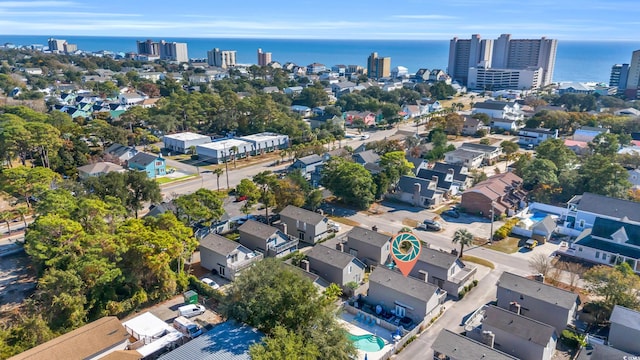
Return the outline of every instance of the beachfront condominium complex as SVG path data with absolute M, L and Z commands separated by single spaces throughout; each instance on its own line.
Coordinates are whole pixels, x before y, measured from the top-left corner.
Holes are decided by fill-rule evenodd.
M 226 68 L 231 67 L 236 65 L 236 50 L 220 50 L 219 48 L 215 48 L 207 52 L 207 62 L 210 66 L 214 66 L 222 68 Z
M 391 57 L 378 57 L 377 52 L 373 52 L 368 58 L 367 65 L 367 76 L 377 80 L 381 78 L 388 77 L 390 76 L 391 64 Z
M 152 57 L 156 57 L 165 60 L 181 62 L 188 62 L 189 60 L 188 56 L 187 43 L 167 42 L 163 40 L 157 42 L 150 40 L 145 41 L 137 41 L 137 50 L 138 54 Z
M 450 42 L 448 73 L 454 80 L 476 89 L 516 89 L 525 89 L 548 85 L 552 82 L 557 46 L 557 40 L 544 38 L 538 39 L 512 39 L 510 34 L 503 34 L 497 39 L 481 39 L 480 35 L 475 34 L 469 39 L 463 39 L 453 38 Z M 475 74 L 481 74 L 484 80 L 478 81 Z M 488 81 L 495 78 L 494 82 Z
M 67 54 L 75 52 L 77 49 L 77 45 L 73 44 L 69 44 L 66 40 L 52 38 L 48 38 L 48 45 L 49 51 L 50 51 L 54 53 L 65 53 Z
M 272 53 L 270 52 L 263 52 L 261 48 L 258 48 L 257 53 L 258 66 L 265 66 L 272 62 L 271 56 L 272 58 Z
M 625 91 L 625 97 L 628 99 L 638 99 L 638 93 L 640 90 L 640 50 L 637 50 L 632 53 L 632 58 L 628 68 L 628 72 Z
M 629 70 L 629 64 L 616 64 L 612 66 L 610 77 L 609 86 L 616 88 L 619 90 L 624 91 L 626 88 Z

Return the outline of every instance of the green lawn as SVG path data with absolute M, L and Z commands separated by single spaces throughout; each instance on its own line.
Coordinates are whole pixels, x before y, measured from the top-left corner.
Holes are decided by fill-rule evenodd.
M 157 178 L 156 181 L 157 181 L 159 185 L 161 185 L 169 183 L 183 180 L 196 177 L 199 176 L 196 174 L 191 174 L 189 175 L 177 178 L 173 178 L 165 177 Z
M 521 239 L 514 237 L 507 237 L 507 238 L 500 240 L 493 241 L 491 245 L 487 243 L 483 246 L 491 249 L 509 254 L 514 253 L 518 251 L 520 246 L 519 245 Z

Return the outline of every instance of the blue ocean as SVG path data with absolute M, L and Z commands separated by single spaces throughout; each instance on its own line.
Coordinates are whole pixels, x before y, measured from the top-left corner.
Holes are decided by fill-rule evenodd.
M 391 57 L 392 67 L 399 66 L 407 67 L 412 74 L 420 68 L 433 68 L 447 69 L 449 40 L 313 40 L 263 39 L 169 38 L 162 38 L 168 41 L 187 42 L 190 58 L 205 58 L 207 51 L 216 48 L 227 50 L 237 50 L 237 63 L 252 64 L 257 62 L 256 52 L 259 47 L 266 52 L 272 52 L 272 60 L 284 63 L 290 61 L 300 65 L 305 65 L 316 62 L 329 66 L 339 64 L 354 64 L 366 66 L 367 58 L 371 52 L 378 52 L 379 56 Z M 610 42 L 558 41 L 554 81 L 595 81 L 608 83 L 612 64 L 619 63 L 630 63 L 632 51 L 640 49 L 640 42 Z M 0 35 L 0 44 L 11 43 L 17 45 L 46 44 L 48 37 L 64 39 L 71 43 L 77 44 L 79 49 L 87 51 L 107 50 L 117 52 L 125 52 L 136 51 L 136 40 L 146 40 L 142 38 L 124 37 L 99 37 L 54 35 L 30 36 Z

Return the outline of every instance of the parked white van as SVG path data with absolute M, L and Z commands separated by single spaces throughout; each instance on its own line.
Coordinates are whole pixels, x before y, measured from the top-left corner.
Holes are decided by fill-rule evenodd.
M 202 334 L 202 329 L 196 324 L 190 320 L 183 316 L 179 316 L 173 320 L 173 324 L 174 328 L 190 338 L 194 338 Z
M 197 304 L 188 304 L 190 305 L 185 305 L 178 308 L 178 310 L 179 316 L 183 316 L 187 318 L 197 316 L 202 314 L 206 311 L 205 310 L 204 306 Z

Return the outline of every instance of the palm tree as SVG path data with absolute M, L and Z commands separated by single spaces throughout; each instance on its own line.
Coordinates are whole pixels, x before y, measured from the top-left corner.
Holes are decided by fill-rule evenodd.
M 463 254 L 464 247 L 467 246 L 471 245 L 473 240 L 473 234 L 467 230 L 462 228 L 457 230 L 456 231 L 452 240 L 452 243 L 457 244 L 455 243 L 460 243 L 460 248 L 459 257 L 462 258 Z
M 233 157 L 234 169 L 236 168 L 236 158 L 238 150 L 238 147 L 236 146 L 232 146 L 229 151 L 233 153 Z
M 219 192 L 220 190 L 219 180 L 220 176 L 224 173 L 224 170 L 221 168 L 217 168 L 212 172 L 216 175 L 217 179 L 217 188 Z

